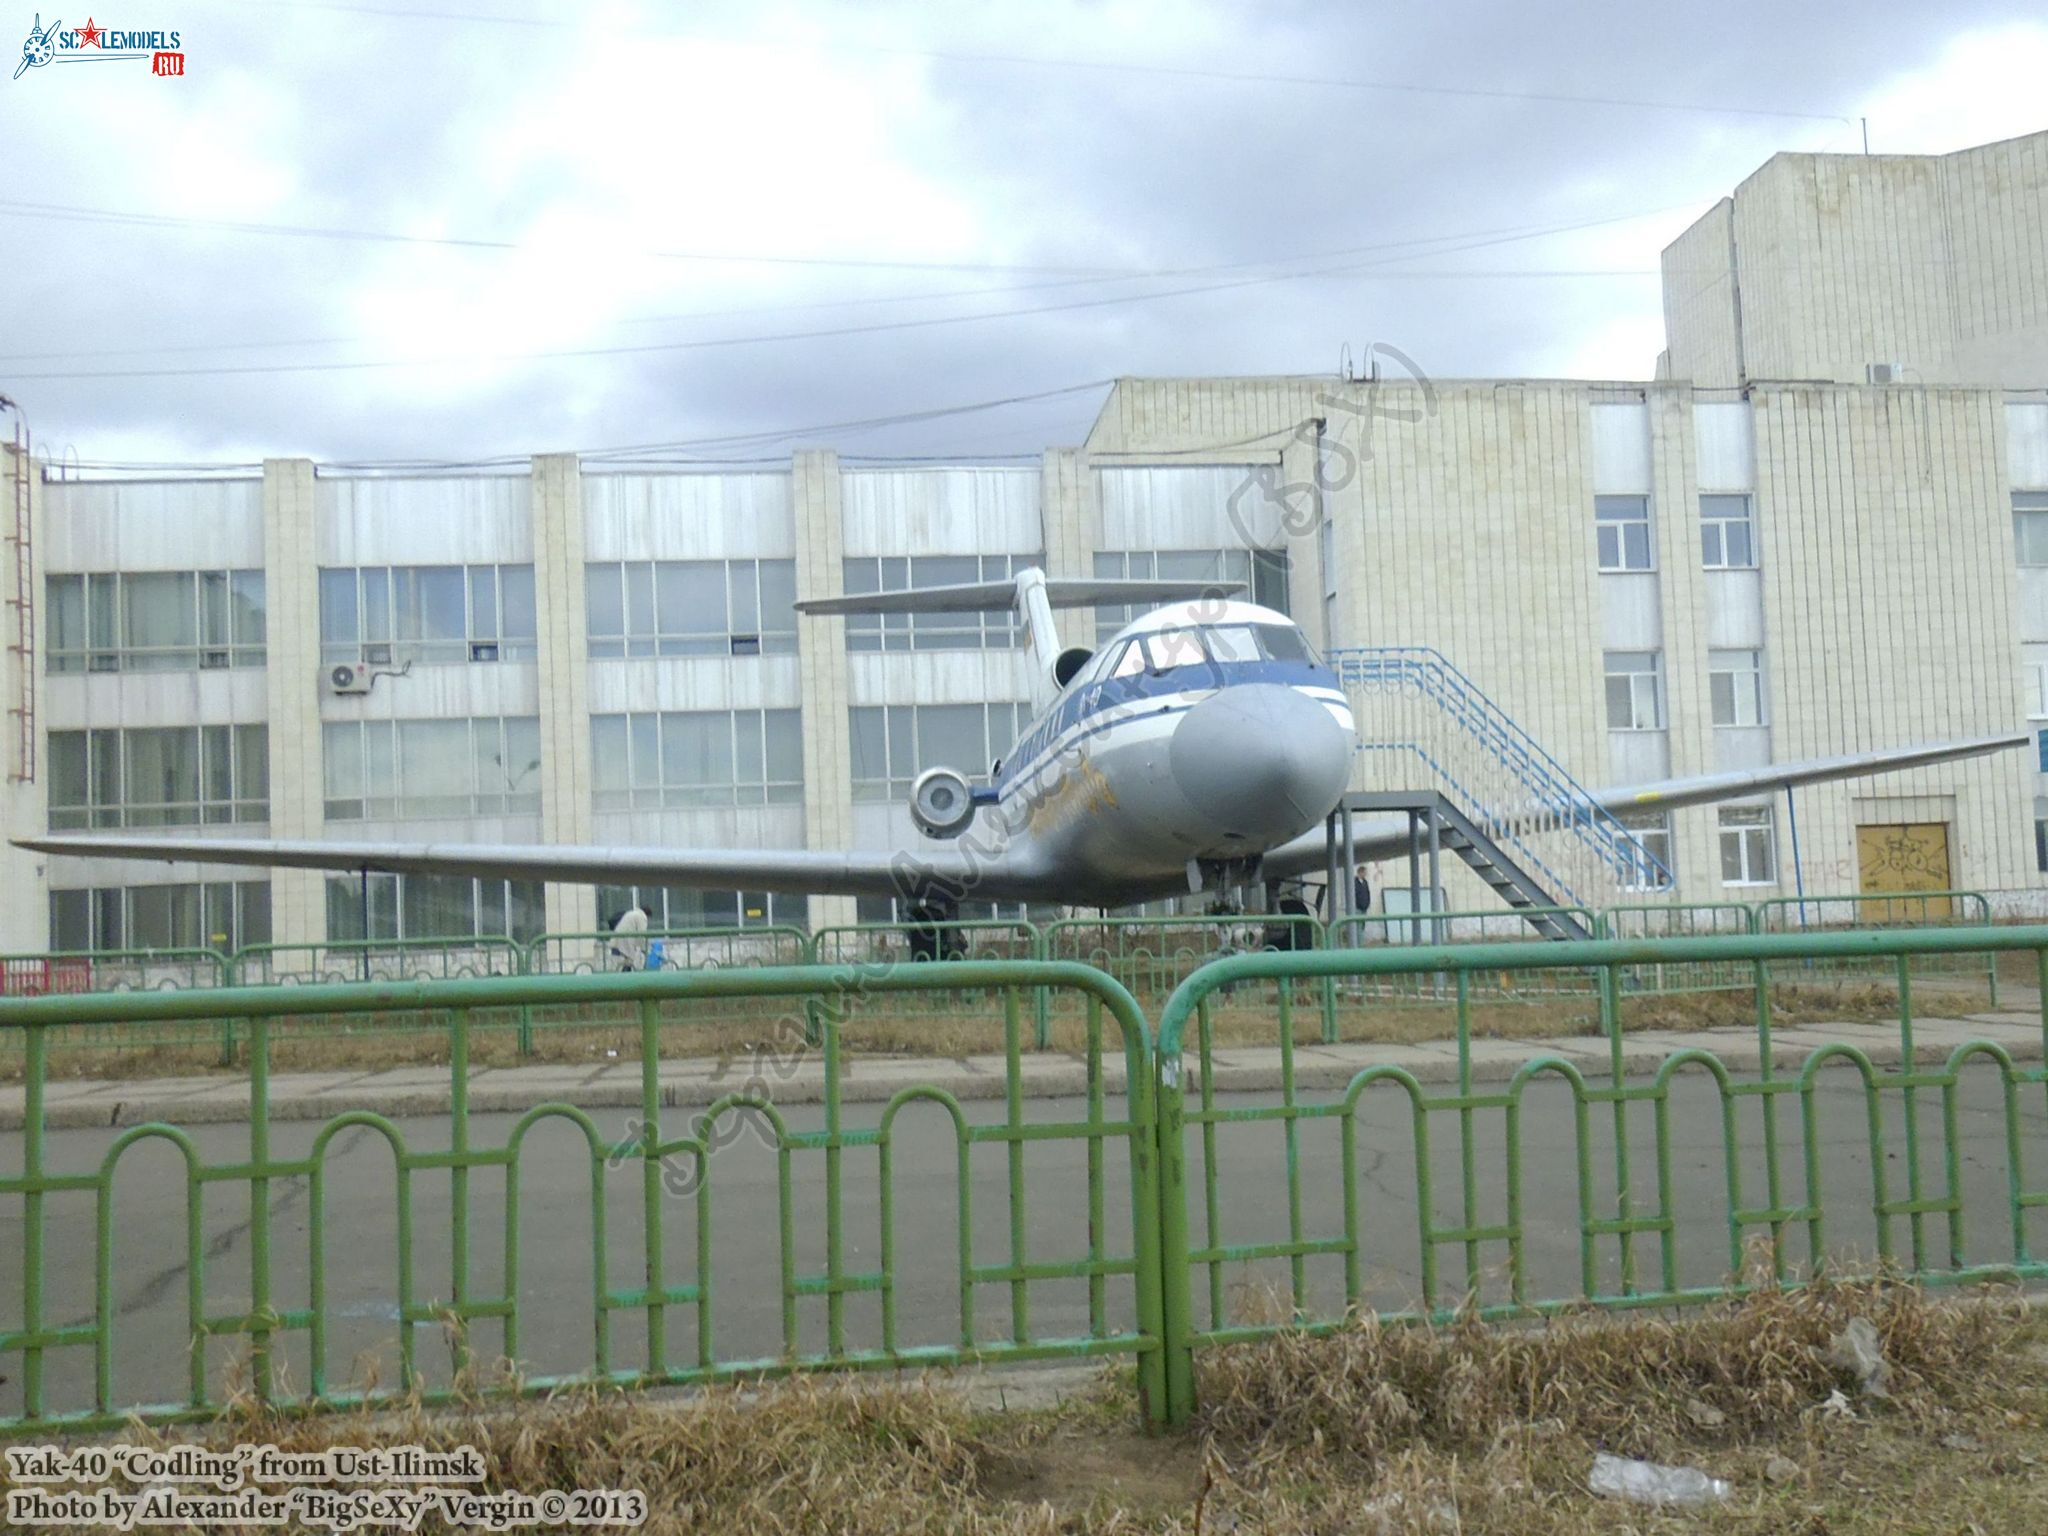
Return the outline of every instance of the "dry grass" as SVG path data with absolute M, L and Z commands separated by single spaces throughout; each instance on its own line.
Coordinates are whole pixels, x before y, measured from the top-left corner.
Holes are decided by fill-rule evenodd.
M 869 1001 L 845 1018 L 840 1035 L 846 1050 L 860 1053 L 955 1057 L 1003 1050 L 1003 1004 L 994 994 L 907 994 Z M 351 1021 L 338 1017 L 286 1018 L 272 1024 L 271 1064 L 275 1072 L 336 1071 L 447 1063 L 450 1049 L 443 1019 L 422 1025 L 400 1014 Z M 626 1008 L 588 1006 L 535 1015 L 532 1055 L 521 1055 L 516 1016 L 511 1010 L 480 1010 L 473 1016 L 470 1060 L 477 1067 L 638 1061 L 642 1040 L 636 1016 Z M 55 1077 L 133 1079 L 246 1071 L 246 1045 L 237 1050 L 236 1066 L 223 1066 L 217 1025 L 176 1025 L 152 1042 L 147 1025 L 119 1026 L 135 1043 L 109 1047 L 90 1042 L 108 1026 L 78 1026 L 53 1038 L 49 1067 Z M 801 1050 L 805 1031 L 802 1007 L 783 1001 L 717 1001 L 665 1004 L 660 1044 L 664 1059 L 742 1060 L 756 1052 Z M 1550 1039 L 1599 1033 L 1599 1006 L 1592 995 L 1510 993 L 1505 977 L 1471 992 L 1471 1028 L 1474 1038 Z M 1360 994 L 1339 983 L 1335 995 L 1338 1039 L 1353 1043 L 1408 1044 L 1455 1038 L 1456 1010 L 1447 996 Z M 1748 989 L 1626 995 L 1620 1011 L 1624 1031 L 1754 1028 L 1755 1002 Z M 1783 1026 L 1828 1022 L 1882 1022 L 1897 1018 L 1897 989 L 1855 980 L 1773 985 L 1773 1023 Z M 1219 1046 L 1272 1045 L 1278 1038 L 1278 990 L 1268 984 L 1215 997 L 1210 1008 L 1211 1038 Z M 1951 1016 L 1988 1009 L 1989 993 L 1978 983 L 1942 976 L 1916 986 L 1919 1012 Z M 1049 1020 L 1050 1049 L 1074 1054 L 1087 1048 L 1087 1025 L 1076 996 L 1061 996 Z M 1322 1040 L 1321 989 L 1301 984 L 1289 996 L 1290 1021 L 1297 1044 Z M 19 1080 L 24 1058 L 18 1050 L 0 1053 L 0 1080 Z M 1023 1049 L 1033 1049 L 1035 1018 L 1028 999 L 1019 1006 Z M 1105 1054 L 1121 1050 L 1116 1023 L 1105 1014 L 1100 1023 Z M 1139 1004 L 1155 1022 L 1166 998 L 1146 995 Z
M 639 1488 L 649 1496 L 648 1532 L 1026 1533 L 1455 1532 L 1463 1536 L 1562 1536 L 1587 1530 L 1876 1536 L 1926 1532 L 2024 1533 L 2048 1528 L 2048 1379 L 2035 1326 L 2010 1296 L 1937 1302 L 1910 1288 L 1871 1282 L 1760 1296 L 1680 1320 L 1583 1318 L 1534 1328 L 1352 1329 L 1320 1339 L 1291 1335 L 1205 1354 L 1198 1375 L 1206 1409 L 1189 1432 L 1151 1440 L 1134 1433 L 1125 1375 L 1107 1376 L 1096 1395 L 1054 1410 L 989 1414 L 943 1383 L 797 1382 L 751 1391 L 724 1389 L 669 1403 L 577 1396 L 518 1408 L 295 1421 L 251 1415 L 162 1438 L 273 1442 L 297 1450 L 340 1444 L 477 1445 L 490 1463 L 489 1488 Z M 1701 1467 L 1735 1484 L 1733 1499 L 1709 1510 L 1663 1512 L 1597 1499 L 1584 1482 L 1596 1448 Z M 1847 1415 L 1819 1406 L 1853 1384 L 1826 1360 L 1830 1339 L 1858 1315 L 1875 1325 L 1893 1371 L 1888 1399 L 1855 1398 Z

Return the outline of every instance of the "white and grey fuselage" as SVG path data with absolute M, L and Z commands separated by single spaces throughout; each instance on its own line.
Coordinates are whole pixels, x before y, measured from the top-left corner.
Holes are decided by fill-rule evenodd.
M 1044 870 L 1048 896 L 1073 904 L 1115 906 L 1255 879 L 1259 857 L 1322 824 L 1347 786 L 1356 739 L 1352 712 L 1335 676 L 1316 657 L 1296 624 L 1278 611 L 1247 602 L 1203 599 L 1155 610 L 1127 626 L 1095 654 L 994 767 L 979 819 L 965 839 L 1003 842 L 1012 883 Z

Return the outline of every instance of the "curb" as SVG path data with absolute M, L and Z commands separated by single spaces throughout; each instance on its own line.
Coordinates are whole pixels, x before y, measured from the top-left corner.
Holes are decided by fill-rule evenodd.
M 44 1123 L 49 1130 L 125 1128 L 161 1121 L 184 1126 L 247 1122 L 247 1096 L 209 1093 L 151 1095 L 141 1083 L 136 1097 L 45 1100 Z M 345 1112 L 367 1110 L 395 1119 L 446 1115 L 452 1099 L 448 1088 L 404 1087 L 381 1092 L 358 1082 L 336 1090 L 295 1092 L 289 1080 L 272 1082 L 271 1123 L 325 1120 Z M 473 1077 L 468 1099 L 471 1114 L 522 1113 L 546 1103 L 570 1103 L 585 1109 L 638 1109 L 642 1085 L 630 1079 L 564 1086 L 516 1080 L 517 1068 L 488 1070 Z M 914 1074 L 875 1071 L 902 1059 L 879 1058 L 851 1062 L 841 1084 L 841 1103 L 885 1103 L 910 1086 L 937 1088 L 964 1102 L 1001 1099 L 1007 1086 L 1005 1074 L 954 1061 Z M 693 1075 L 662 1081 L 658 1100 L 663 1108 L 705 1108 L 729 1094 L 751 1088 L 779 1105 L 811 1105 L 824 1101 L 822 1073 L 806 1070 L 779 1084 L 731 1070 L 714 1077 Z M 1603 1039 L 1578 1037 L 1533 1043 L 1509 1057 L 1492 1040 L 1472 1062 L 1472 1082 L 1492 1086 L 1508 1083 L 1534 1059 L 1563 1059 L 1590 1077 L 1608 1072 L 1611 1052 Z M 1623 1042 L 1623 1071 L 1635 1076 L 1653 1074 L 1681 1049 L 1708 1049 L 1733 1073 L 1759 1072 L 1761 1052 L 1756 1042 L 1706 1038 L 1695 1041 Z M 1022 1090 L 1028 1098 L 1081 1097 L 1088 1091 L 1088 1071 L 1081 1057 L 1025 1057 Z M 1342 1091 L 1369 1063 L 1330 1056 L 1328 1047 L 1297 1046 L 1293 1074 L 1296 1090 Z M 1457 1083 L 1458 1060 L 1447 1042 L 1441 1047 L 1389 1047 L 1380 1062 L 1401 1066 L 1419 1083 L 1434 1087 Z M 1283 1081 L 1277 1052 L 1261 1050 L 1271 1061 L 1218 1063 L 1213 1074 L 1214 1092 L 1278 1092 Z M 1773 1049 L 1774 1068 L 1789 1075 L 1800 1071 L 1816 1046 L 1803 1038 Z M 1875 1066 L 1891 1070 L 1901 1065 L 1901 1047 L 1894 1041 L 1854 1041 Z M 2000 1040 L 1988 1031 L 1974 1038 L 1991 1039 L 2016 1060 L 2042 1060 L 2041 1038 Z M 0 1103 L 0 1132 L 20 1132 L 25 1126 L 25 1101 L 11 1095 Z M 1105 1055 L 1100 1069 L 1104 1093 L 1122 1095 L 1125 1075 L 1122 1057 Z M 1924 1044 L 1917 1054 L 1923 1066 L 1943 1061 L 1954 1046 Z M 1191 1072 L 1186 1085 L 1191 1096 L 1199 1089 L 1199 1079 Z

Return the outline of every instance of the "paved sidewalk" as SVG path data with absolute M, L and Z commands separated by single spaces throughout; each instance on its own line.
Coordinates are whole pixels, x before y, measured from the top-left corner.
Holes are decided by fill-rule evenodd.
M 45 1089 L 45 1119 L 50 1128 L 124 1127 L 158 1121 L 182 1125 L 246 1121 L 250 1090 L 246 1076 L 220 1075 L 122 1080 L 52 1079 Z M 346 1111 L 368 1109 L 393 1117 L 444 1115 L 451 1104 L 446 1067 L 406 1066 L 383 1070 L 273 1075 L 270 1094 L 272 1120 L 322 1120 Z M 543 1103 L 565 1102 L 592 1109 L 639 1106 L 642 1089 L 637 1062 L 473 1069 L 468 1098 L 472 1112 L 521 1112 Z M 790 1063 L 692 1060 L 665 1062 L 659 1071 L 664 1107 L 700 1107 L 752 1086 L 782 1105 L 817 1103 L 823 1095 L 822 1057 L 813 1051 Z M 1002 1055 L 938 1058 L 847 1055 L 843 1064 L 842 1099 L 846 1102 L 882 1102 L 912 1084 L 939 1086 L 960 1099 L 1000 1099 L 1006 1088 Z M 1365 1066 L 1397 1063 L 1430 1085 L 1455 1082 L 1458 1062 L 1454 1041 L 1400 1046 L 1361 1044 L 1298 1046 L 1294 1054 L 1297 1086 L 1321 1091 L 1341 1087 Z M 1922 1065 L 1937 1064 L 1966 1040 L 1990 1040 L 2027 1063 L 2043 1059 L 2040 1017 L 2032 1012 L 2003 1011 L 1915 1022 L 1916 1053 Z M 1607 1070 L 1610 1046 L 1598 1036 L 1539 1040 L 1499 1038 L 1472 1041 L 1474 1079 L 1485 1084 L 1505 1082 L 1532 1057 L 1561 1056 L 1589 1073 Z M 1677 1050 L 1710 1050 L 1734 1071 L 1758 1071 L 1760 1051 L 1749 1030 L 1632 1033 L 1623 1040 L 1624 1066 L 1632 1073 L 1651 1072 Z M 1773 1032 L 1776 1064 L 1794 1071 L 1815 1048 L 1835 1040 L 1856 1044 L 1882 1067 L 1900 1064 L 1897 1024 L 1841 1023 L 1785 1028 Z M 1218 1091 L 1272 1091 L 1280 1085 L 1278 1048 L 1222 1047 L 1213 1051 Z M 1058 1051 L 1022 1057 L 1024 1092 L 1031 1097 L 1073 1096 L 1087 1090 L 1084 1059 Z M 0 1131 L 19 1131 L 25 1122 L 25 1088 L 0 1084 Z M 1122 1094 L 1124 1066 L 1120 1050 L 1103 1061 L 1105 1092 Z

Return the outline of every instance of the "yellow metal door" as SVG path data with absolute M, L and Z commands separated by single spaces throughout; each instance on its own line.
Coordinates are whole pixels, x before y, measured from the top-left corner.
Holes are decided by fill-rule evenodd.
M 1952 902 L 1947 896 L 1907 895 L 1952 890 L 1948 846 L 1948 826 L 1944 823 L 1861 825 L 1856 828 L 1861 891 L 1866 897 L 1899 894 L 1906 899 L 1859 902 L 1861 921 L 1878 923 L 1942 921 L 1953 917 Z

